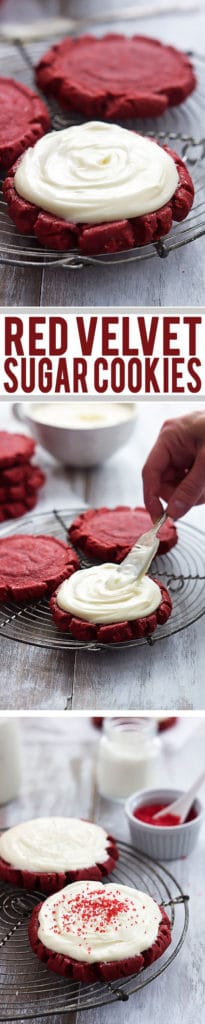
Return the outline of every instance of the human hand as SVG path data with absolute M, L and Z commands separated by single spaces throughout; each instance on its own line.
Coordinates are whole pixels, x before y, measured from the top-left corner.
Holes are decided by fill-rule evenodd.
M 149 455 L 142 472 L 145 504 L 154 522 L 161 515 L 163 510 L 160 499 L 164 500 L 167 504 L 167 513 L 174 519 L 184 516 L 193 505 L 205 503 L 205 413 L 193 413 L 193 414 L 166 421 L 163 425 L 156 442 Z

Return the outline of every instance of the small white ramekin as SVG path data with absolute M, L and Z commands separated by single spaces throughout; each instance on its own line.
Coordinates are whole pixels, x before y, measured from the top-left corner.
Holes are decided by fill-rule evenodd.
M 205 809 L 199 800 L 195 798 L 194 805 L 197 815 L 192 821 L 176 826 L 156 826 L 145 823 L 134 817 L 133 811 L 144 804 L 159 803 L 169 804 L 182 795 L 184 791 L 161 788 L 163 789 L 154 789 L 137 791 L 128 798 L 125 805 L 125 810 L 128 820 L 132 842 L 135 847 L 149 856 L 159 860 L 172 860 L 185 857 L 189 855 L 195 847 L 203 818 Z

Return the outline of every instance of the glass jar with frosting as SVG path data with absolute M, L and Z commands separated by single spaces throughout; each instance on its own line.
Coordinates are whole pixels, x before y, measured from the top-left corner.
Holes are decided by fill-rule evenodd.
M 157 733 L 157 724 L 153 719 L 140 717 L 120 717 L 105 719 L 103 730 L 99 745 L 97 768 L 97 784 L 100 794 L 107 799 L 123 800 L 136 790 L 145 788 L 158 783 L 158 764 L 160 745 Z

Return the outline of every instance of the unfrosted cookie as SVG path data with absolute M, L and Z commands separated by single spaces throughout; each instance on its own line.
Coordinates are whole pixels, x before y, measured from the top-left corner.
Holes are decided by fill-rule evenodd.
M 0 470 L 7 470 L 11 467 L 18 466 L 22 463 L 24 463 L 31 458 L 35 450 L 35 441 L 25 435 L 16 433 L 12 433 L 5 431 L 0 431 Z
M 182 102 L 196 87 L 196 78 L 192 64 L 186 54 L 149 37 L 138 36 L 130 37 L 114 34 L 109 34 L 99 39 L 89 35 L 75 39 L 67 38 L 52 47 L 40 60 L 36 69 L 36 80 L 40 89 L 47 94 L 55 97 L 64 110 L 75 109 L 89 118 L 95 117 L 108 118 L 114 120 L 120 118 L 159 116 L 170 106 L 174 106 Z
M 39 96 L 32 90 L 21 83 L 12 79 L 0 77 L 0 167 L 7 169 L 28 146 L 34 144 L 44 133 L 49 128 L 50 122 L 49 114 L 45 104 Z
M 147 510 L 142 507 L 131 508 L 127 506 L 118 506 L 112 510 L 106 507 L 86 511 L 76 518 L 69 529 L 69 536 L 72 543 L 92 559 L 111 560 L 121 563 L 142 534 L 151 529 L 153 525 L 151 518 Z M 160 544 L 159 545 L 158 554 L 166 554 L 177 542 L 177 530 L 173 521 L 169 517 L 159 531 Z
M 27 600 L 32 600 L 46 594 L 50 594 L 61 581 L 68 577 L 79 567 L 79 561 L 73 549 L 63 542 L 48 535 L 16 535 L 0 539 L 0 601 L 10 598 L 18 601 Z

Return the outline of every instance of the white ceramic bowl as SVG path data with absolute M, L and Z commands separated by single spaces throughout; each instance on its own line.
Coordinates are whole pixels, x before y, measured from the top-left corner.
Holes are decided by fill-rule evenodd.
M 160 788 L 162 789 L 154 789 L 138 791 L 130 796 L 125 805 L 125 809 L 128 820 L 132 842 L 135 847 L 149 856 L 159 860 L 172 860 L 185 857 L 189 855 L 195 847 L 204 814 L 204 808 L 199 800 L 195 798 L 194 805 L 197 815 L 192 821 L 176 826 L 155 826 L 147 824 L 134 817 L 133 812 L 138 808 L 144 804 L 160 803 L 169 804 L 182 795 L 183 791 L 170 789 Z
M 45 408 L 45 403 L 14 403 L 13 410 L 16 418 L 27 425 L 32 435 L 37 441 L 41 445 L 63 464 L 80 468 L 98 465 L 114 454 L 119 449 L 127 443 L 134 429 L 137 415 L 137 404 L 133 402 L 122 403 L 125 414 L 124 418 L 112 423 L 106 425 L 106 421 L 89 425 L 85 423 L 81 426 L 69 425 L 64 426 L 44 422 L 41 418 L 41 409 Z M 38 420 L 33 416 L 38 406 Z M 69 399 L 69 410 L 73 407 Z M 104 408 L 104 404 L 99 403 L 99 407 Z M 49 407 L 47 401 L 45 409 Z M 120 403 L 116 403 L 120 409 Z M 86 410 L 87 402 L 84 407 Z

